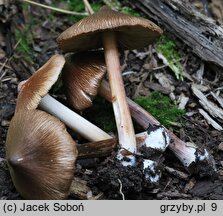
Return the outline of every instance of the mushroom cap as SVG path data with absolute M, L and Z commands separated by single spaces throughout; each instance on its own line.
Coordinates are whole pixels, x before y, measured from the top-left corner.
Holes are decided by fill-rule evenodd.
M 18 192 L 26 199 L 63 199 L 67 197 L 74 173 L 75 161 L 77 157 L 77 153 L 76 144 L 66 130 L 64 124 L 54 117 L 40 110 L 31 110 L 26 112 L 18 111 L 11 121 L 6 140 L 6 157 L 13 182 Z
M 65 65 L 62 71 L 62 77 L 66 95 L 68 103 L 76 110 L 83 110 L 92 106 L 92 99 L 97 95 L 98 89 L 104 76 L 106 71 L 106 67 L 103 52 L 98 52 L 88 52 L 78 53 L 71 55 L 67 56 Z
M 20 86 L 20 91 L 18 96 L 16 108 L 16 112 L 22 109 L 29 110 L 36 109 L 42 97 L 46 95 L 52 86 L 57 80 L 62 69 L 64 65 L 65 61 L 64 57 L 61 55 L 57 54 L 53 56 L 40 68 L 27 80 L 21 85 Z
M 125 14 L 111 10 L 108 6 L 103 6 L 98 12 L 83 19 L 76 23 L 72 26 L 63 32 L 57 39 L 58 44 L 61 49 L 67 52 L 76 51 L 82 51 L 99 48 L 103 47 L 103 41 L 101 35 L 102 32 L 107 31 L 112 31 L 116 33 L 117 46 L 122 49 L 126 49 L 130 50 L 144 47 L 152 43 L 162 32 L 160 28 L 152 22 L 146 19 Z

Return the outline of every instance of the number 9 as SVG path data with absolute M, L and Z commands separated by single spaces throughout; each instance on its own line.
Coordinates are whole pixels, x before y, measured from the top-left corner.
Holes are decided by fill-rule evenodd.
M 216 211 L 217 209 L 217 204 L 216 203 L 212 203 L 211 205 L 212 211 Z

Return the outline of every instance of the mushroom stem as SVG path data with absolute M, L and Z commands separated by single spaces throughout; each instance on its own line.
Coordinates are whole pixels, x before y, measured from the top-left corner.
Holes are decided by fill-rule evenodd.
M 67 126 L 75 131 L 87 139 L 91 141 L 97 141 L 104 140 L 112 138 L 112 137 L 99 128 L 88 121 L 65 106 L 59 102 L 49 95 L 45 95 L 42 99 L 39 105 L 41 108 L 54 116 L 58 118 L 67 125 Z
M 127 150 L 128 152 L 132 153 L 136 152 L 136 145 L 135 134 L 131 117 L 128 105 L 126 99 L 125 91 L 121 73 L 120 68 L 119 56 L 117 46 L 115 32 L 103 32 L 103 41 L 105 57 L 106 64 L 109 78 L 109 82 L 111 90 L 112 98 L 112 103 L 118 132 L 119 142 L 121 149 Z
M 174 133 L 168 130 L 167 130 L 169 134 L 172 141 L 169 145 L 168 147 L 176 156 L 182 163 L 185 167 L 189 167 L 192 163 L 193 161 L 194 163 L 196 158 L 195 155 L 195 151 L 197 147 L 193 148 L 189 146 L 183 141 L 178 138 Z M 132 99 L 127 98 L 127 102 L 129 107 L 132 118 L 141 126 L 146 130 L 150 124 L 153 125 L 160 125 L 159 121 L 157 120 L 150 114 L 137 104 L 131 100 Z M 110 102 L 112 101 L 111 92 L 108 84 L 104 79 L 99 89 L 99 95 L 101 96 Z

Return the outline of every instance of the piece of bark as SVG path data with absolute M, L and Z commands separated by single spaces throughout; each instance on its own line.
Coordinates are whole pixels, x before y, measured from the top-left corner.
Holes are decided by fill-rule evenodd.
M 191 88 L 195 96 L 199 98 L 199 102 L 207 112 L 209 112 L 210 115 L 212 115 L 212 117 L 223 120 L 223 110 L 216 105 L 212 102 L 206 98 L 206 96 L 195 86 L 197 85 L 192 84 Z
M 169 79 L 169 78 L 166 74 L 159 72 L 161 73 L 155 73 L 154 75 L 156 79 L 157 79 L 161 86 L 165 88 L 166 90 L 167 88 L 170 92 L 174 91 L 175 88 L 171 79 Z
M 217 101 L 222 108 L 223 108 L 223 98 L 219 96 L 212 92 L 211 93 L 212 97 Z
M 166 95 L 169 95 L 171 92 L 171 90 L 162 86 L 159 84 L 152 82 L 146 81 L 143 83 L 145 87 L 151 89 L 155 91 L 158 91 Z
M 187 199 L 191 198 L 191 195 L 190 194 L 186 194 L 180 193 L 179 192 L 175 190 L 175 191 L 162 192 L 157 194 L 157 198 L 160 199 L 168 197 L 168 198 L 175 199 L 180 199 L 178 198 L 183 199 Z
M 204 62 L 202 62 L 200 67 L 196 72 L 194 76 L 195 78 L 198 82 L 202 83 L 203 79 L 204 71 Z
M 159 24 L 163 25 L 168 31 L 172 33 L 179 38 L 193 50 L 193 52 L 207 62 L 211 62 L 219 66 L 223 67 L 223 25 L 217 25 L 214 20 L 202 14 L 193 8 L 191 4 L 184 0 L 130 0 L 130 3 L 139 9 L 143 12 L 150 18 L 155 21 Z
M 223 128 L 214 120 L 209 116 L 207 112 L 206 112 L 202 109 L 198 109 L 200 114 L 205 118 L 207 122 L 215 128 L 215 129 L 220 131 L 223 130 Z
M 71 185 L 70 190 L 70 196 L 83 200 L 87 200 L 92 198 L 93 196 L 93 194 L 91 190 L 87 185 L 87 182 L 77 177 L 74 177 L 74 178 Z
M 180 95 L 178 108 L 184 110 L 186 105 L 189 100 L 189 97 L 186 97 L 183 93 Z
M 103 197 L 103 193 L 100 192 L 98 195 L 94 196 L 92 191 L 90 187 L 87 186 L 87 181 L 83 180 L 78 177 L 74 177 L 74 178 L 71 184 L 70 191 L 70 195 L 71 197 L 75 197 L 76 199 L 85 200 L 95 200 L 102 199 Z
M 189 175 L 183 172 L 167 166 L 165 166 L 165 170 L 171 174 L 181 179 L 187 180 L 189 176 Z

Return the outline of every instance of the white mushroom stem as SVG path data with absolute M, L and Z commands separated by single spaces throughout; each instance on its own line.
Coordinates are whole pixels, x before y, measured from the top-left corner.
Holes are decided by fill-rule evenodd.
M 131 117 L 128 105 L 126 99 L 125 91 L 123 82 L 120 68 L 119 55 L 117 47 L 116 38 L 115 33 L 110 31 L 103 33 L 103 41 L 105 57 L 106 64 L 109 78 L 109 82 L 111 90 L 112 98 L 112 103 L 116 122 L 118 133 L 120 148 L 126 150 L 131 153 L 136 153 L 136 143 L 135 134 Z
M 66 125 L 90 141 L 97 141 L 104 140 L 112 138 L 112 137 L 96 126 L 82 117 L 65 106 L 49 95 L 45 95 L 42 99 L 39 105 L 42 109 L 51 114 L 59 119 Z

